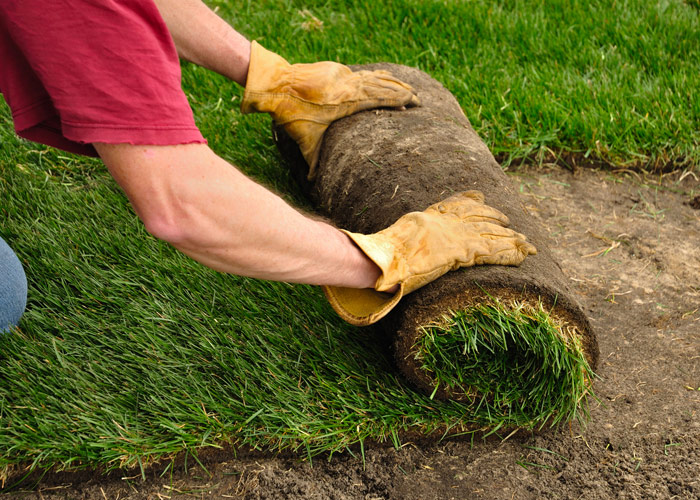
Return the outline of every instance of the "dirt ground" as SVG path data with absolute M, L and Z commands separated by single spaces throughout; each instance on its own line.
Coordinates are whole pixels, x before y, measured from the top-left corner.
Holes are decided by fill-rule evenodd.
M 445 499 L 641 499 L 700 499 L 700 180 L 691 173 L 646 178 L 633 173 L 529 167 L 511 175 L 527 207 L 547 231 L 554 252 L 599 336 L 600 360 L 595 390 L 600 400 L 591 406 L 591 420 L 585 429 L 576 425 L 534 433 L 517 432 L 506 440 L 448 441 L 429 445 L 408 443 L 402 448 L 366 447 L 366 461 L 343 454 L 316 458 L 312 464 L 294 456 L 234 456 L 231 452 L 205 458 L 205 468 L 181 465 L 173 471 L 150 470 L 144 482 L 137 473 L 102 476 L 90 473 L 48 475 L 30 492 L 12 494 L 24 498 L 64 499 L 165 498 L 180 497 L 266 499 Z

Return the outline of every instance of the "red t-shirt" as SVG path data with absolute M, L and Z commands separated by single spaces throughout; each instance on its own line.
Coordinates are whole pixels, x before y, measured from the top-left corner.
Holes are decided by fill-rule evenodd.
M 80 154 L 96 155 L 92 142 L 169 145 L 206 142 L 195 124 L 192 112 L 182 89 L 179 61 L 171 36 L 152 0 L 1 0 L 0 5 L 0 90 L 11 109 L 17 134 L 28 139 Z

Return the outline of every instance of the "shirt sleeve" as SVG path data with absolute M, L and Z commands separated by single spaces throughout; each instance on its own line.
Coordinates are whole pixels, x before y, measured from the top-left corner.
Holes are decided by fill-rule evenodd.
M 3 0 L 0 4 L 0 23 L 6 28 L 0 38 L 0 89 L 11 108 L 16 132 L 26 138 L 82 154 L 96 154 L 90 143 L 173 144 L 206 142 L 195 124 L 193 114 L 182 88 L 179 60 L 171 35 L 152 0 L 102 0 L 95 2 L 80 0 Z

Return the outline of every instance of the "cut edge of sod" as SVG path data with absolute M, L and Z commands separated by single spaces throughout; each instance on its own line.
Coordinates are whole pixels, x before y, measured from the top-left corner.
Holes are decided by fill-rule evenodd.
M 595 398 L 591 387 L 595 375 L 586 357 L 577 327 L 558 317 L 551 311 L 547 310 L 541 300 L 534 302 L 510 299 L 505 301 L 492 297 L 485 302 L 472 304 L 446 314 L 434 322 L 419 327 L 420 333 L 411 350 L 418 366 L 434 386 L 433 397 L 441 387 L 443 394 L 472 408 L 475 420 L 488 422 L 494 428 L 513 427 L 533 429 L 575 420 L 584 423 L 588 420 L 588 397 Z

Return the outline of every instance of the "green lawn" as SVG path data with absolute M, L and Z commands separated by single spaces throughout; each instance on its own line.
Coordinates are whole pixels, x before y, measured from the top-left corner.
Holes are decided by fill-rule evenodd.
M 340 449 L 368 438 L 398 441 L 401 430 L 428 431 L 471 424 L 532 425 L 510 415 L 486 415 L 456 403 L 439 403 L 414 392 L 394 372 L 383 340 L 372 330 L 349 327 L 337 318 L 316 288 L 238 278 L 211 272 L 148 235 L 99 161 L 76 157 L 14 138 L 7 107 L 0 104 L 0 232 L 23 260 L 30 284 L 29 305 L 19 330 L 0 340 L 0 467 L 27 462 L 39 465 L 138 465 L 157 457 L 227 442 L 272 450 L 288 446 L 309 454 Z M 239 30 L 296 63 L 327 59 L 350 63 L 387 61 L 416 66 L 432 74 L 454 93 L 480 135 L 505 163 L 561 157 L 649 169 L 668 167 L 697 169 L 700 164 L 700 23 L 698 9 L 680 1 L 436 1 L 406 0 L 386 2 L 211 2 Z M 202 131 L 215 151 L 299 205 L 304 202 L 278 158 L 265 116 L 241 116 L 237 109 L 242 91 L 223 78 L 189 64 L 183 64 L 183 83 Z

